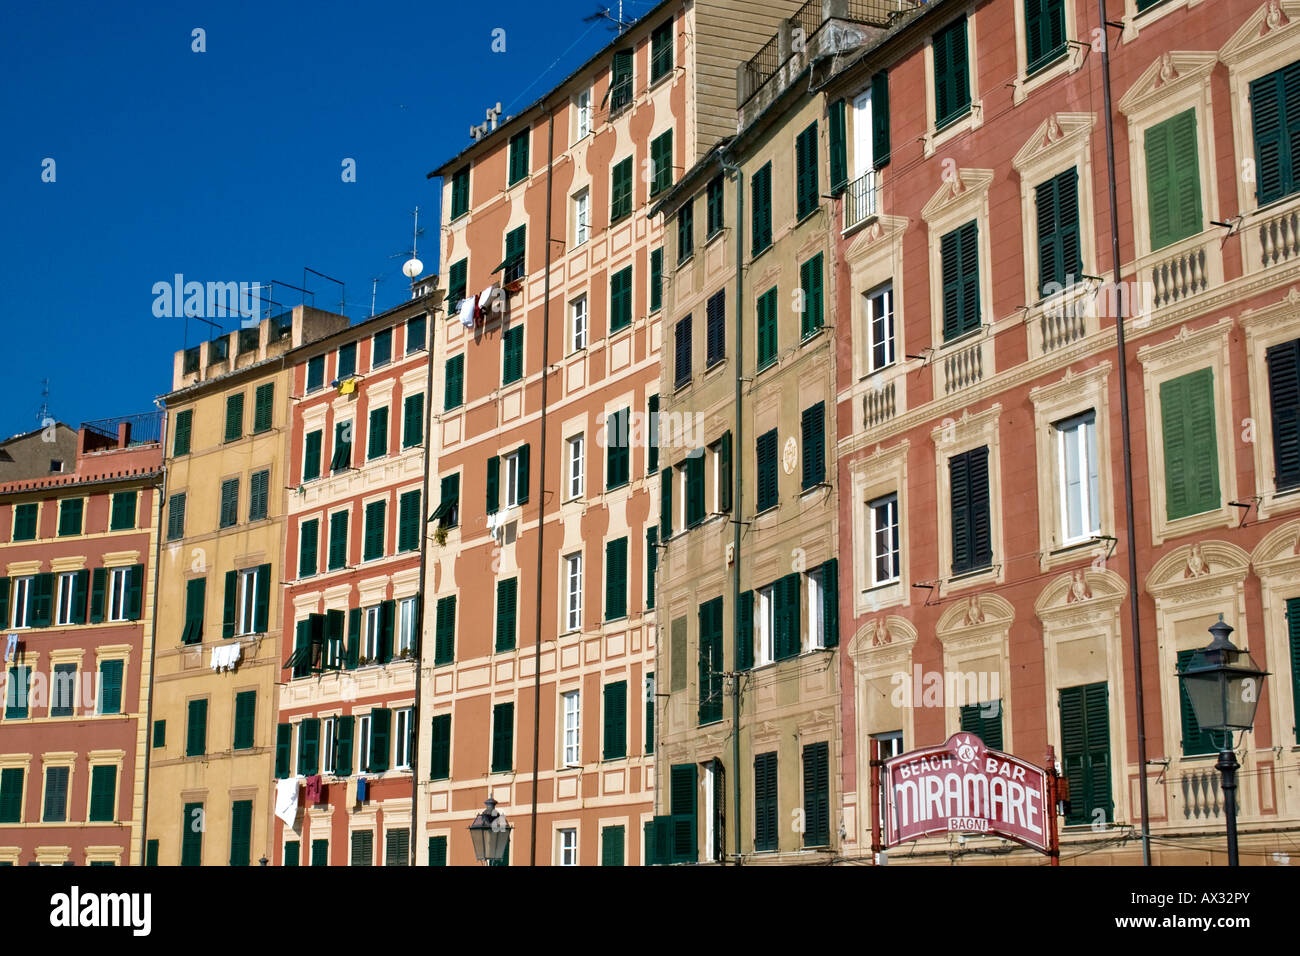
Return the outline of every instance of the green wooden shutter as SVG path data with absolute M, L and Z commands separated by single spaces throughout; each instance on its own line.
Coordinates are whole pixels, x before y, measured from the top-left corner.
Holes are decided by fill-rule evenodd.
M 802 219 L 813 212 L 819 205 L 818 170 L 818 147 L 817 124 L 816 120 L 796 137 L 796 205 L 797 219 Z
M 408 866 L 410 858 L 410 848 L 409 844 L 410 830 L 406 828 L 388 828 L 385 832 L 385 858 L 384 862 L 386 866 Z
M 723 602 L 721 596 L 699 605 L 699 699 L 698 716 L 700 725 L 721 721 L 723 714 L 723 674 L 725 667 L 722 642 L 723 634 Z
M 136 491 L 113 493 L 110 526 L 110 530 L 133 530 L 136 525 L 137 495 Z
M 508 185 L 513 185 L 528 176 L 530 171 L 529 160 L 530 130 L 526 129 L 511 137 L 509 145 L 509 174 Z
M 1266 352 L 1269 385 L 1274 459 L 1274 486 L 1279 492 L 1300 486 L 1300 338 L 1270 347 Z
M 433 836 L 429 837 L 429 865 L 444 867 L 448 865 L 447 860 L 447 838 L 444 834 L 443 836 Z
M 776 660 L 783 660 L 797 656 L 801 648 L 801 602 L 800 573 L 791 573 L 773 583 L 773 590 L 775 627 L 774 642 L 774 655 Z
M 1066 51 L 1065 21 L 1063 0 L 1025 0 L 1025 15 L 1027 74 L 1032 75 L 1058 60 Z
M 150 839 L 146 841 L 146 854 L 145 865 L 152 867 L 158 866 L 159 839 Z
M 486 513 L 490 515 L 496 513 L 499 509 L 500 461 L 500 456 L 493 456 L 487 460 L 486 485 Z
M 514 702 L 496 703 L 493 708 L 492 737 L 491 773 L 509 772 L 513 766 Z
M 136 564 L 129 568 L 127 574 L 127 584 L 125 618 L 132 621 L 139 620 L 142 615 L 144 575 L 144 564 Z
M 373 866 L 373 831 L 366 830 L 351 831 L 350 866 Z
M 610 316 L 609 331 L 613 333 L 630 326 L 632 321 L 632 268 L 629 266 L 614 273 L 610 279 Z
M 838 615 L 839 600 L 838 581 L 838 563 L 836 558 L 832 558 L 822 565 L 822 592 L 823 606 L 822 610 L 823 628 L 823 645 L 828 648 L 837 647 L 839 642 Z
M 334 765 L 334 775 L 343 777 L 350 776 L 353 771 L 353 756 L 356 719 L 354 715 L 345 715 L 338 717 L 336 725 L 336 736 L 334 744 L 335 751 L 333 755 Z
M 396 602 L 390 599 L 381 602 L 379 606 L 379 625 L 377 645 L 377 663 L 386 664 L 392 659 L 393 640 L 396 611 Z
M 360 608 L 353 608 L 348 610 L 348 630 L 347 645 L 345 655 L 345 669 L 353 670 L 357 668 L 360 655 L 361 645 L 363 641 L 362 630 L 362 612 Z
M 423 441 L 423 393 L 405 396 L 403 406 L 403 448 L 408 448 L 420 445 Z
M 283 865 L 287 867 L 296 867 L 300 865 L 300 841 L 290 841 L 285 843 L 284 848 L 284 860 Z
M 611 175 L 611 203 L 610 220 L 611 224 L 615 223 L 629 215 L 632 210 L 632 158 L 628 157 L 614 165 Z
M 467 166 L 453 174 L 450 219 L 453 220 L 467 213 L 469 209 L 469 187 L 470 167 Z
M 430 780 L 450 779 L 451 758 L 451 713 L 432 716 L 431 733 Z
M 366 770 L 370 772 L 380 773 L 389 770 L 392 711 L 387 708 L 373 708 L 371 711 L 369 765 Z
M 165 747 L 166 739 L 166 723 L 165 719 L 160 719 L 153 722 L 152 747 L 156 749 Z
M 421 522 L 421 506 L 420 497 L 421 493 L 418 489 L 402 494 L 399 499 L 399 509 L 398 552 L 412 551 L 419 549 Z
M 819 402 L 803 412 L 801 425 L 802 431 L 802 490 L 807 490 L 825 482 L 825 413 L 824 402 Z
M 659 420 L 659 394 L 653 394 L 647 400 L 647 472 L 653 475 L 659 468 L 659 438 L 658 434 Z
M 529 499 L 530 471 L 530 445 L 524 444 L 518 451 L 517 491 L 516 504 L 520 505 L 528 503 Z
M 655 751 L 655 717 L 656 707 L 654 674 L 649 672 L 646 676 L 646 698 L 644 706 L 644 753 L 651 756 Z
M 299 556 L 298 577 L 303 578 L 316 574 L 318 569 L 318 550 L 319 522 L 316 518 L 303 523 L 300 527 Z
M 192 409 L 187 409 L 177 413 L 175 419 L 175 432 L 173 448 L 173 456 L 178 457 L 189 454 L 191 446 L 192 421 L 193 413 Z
M 719 507 L 721 511 L 726 512 L 731 511 L 733 478 L 732 469 L 732 437 L 729 429 L 721 437 L 719 444 L 718 493 Z
M 663 248 L 659 247 L 650 252 L 650 278 L 649 311 L 653 313 L 660 310 L 662 305 Z
M 99 713 L 104 714 L 116 714 L 122 712 L 123 678 L 124 665 L 122 659 L 102 661 L 100 665 L 100 690 Z
M 646 610 L 654 610 L 656 602 L 656 583 L 658 560 L 658 528 L 652 525 L 646 529 L 646 589 Z
M 1217 753 L 1221 748 L 1220 733 L 1201 729 L 1182 680 L 1179 680 L 1180 715 L 1181 721 L 1181 751 L 1183 756 L 1193 756 Z M 1184 671 L 1196 653 L 1196 649 L 1177 651 L 1176 667 L 1180 674 Z
M 237 588 L 237 571 L 227 571 L 224 580 L 224 593 L 222 635 L 223 639 L 228 639 L 234 636 L 236 620 Z
M 1035 194 L 1037 217 L 1039 272 L 1039 294 L 1046 296 L 1052 291 L 1049 287 L 1055 284 L 1058 289 L 1068 287 L 1078 281 L 1082 272 L 1077 187 L 1077 170 L 1072 168 L 1036 187 Z
M 349 514 L 346 510 L 331 514 L 329 524 L 329 538 L 327 564 L 328 570 L 336 570 L 345 567 L 347 563 L 347 535 Z
M 828 109 L 829 145 L 829 171 L 831 192 L 838 195 L 847 185 L 848 177 L 846 119 L 846 103 L 842 98 L 831 103 Z
M 803 311 L 801 315 L 801 336 L 805 338 L 814 334 L 824 327 L 823 275 L 824 263 L 823 254 L 819 253 L 801 265 L 800 273 L 803 302 Z
M 300 722 L 299 738 L 298 765 L 297 770 L 299 775 L 310 776 L 318 773 L 320 764 L 320 744 L 321 722 L 319 718 L 305 718 Z
M 518 578 L 511 578 L 497 582 L 496 607 L 496 623 L 495 646 L 496 651 L 501 652 L 513 650 L 516 646 L 516 637 Z
M 252 815 L 252 800 L 233 801 L 231 821 L 230 866 L 249 866 L 251 861 Z
M 804 847 L 809 847 L 830 845 L 829 792 L 829 744 L 824 741 L 804 746 L 802 753 L 803 763 L 803 791 L 805 818 Z
M 1164 452 L 1167 518 L 1171 520 L 1216 509 L 1221 505 L 1215 420 L 1213 371 L 1210 367 L 1161 383 L 1160 391 Z
M 961 731 L 974 734 L 980 738 L 987 748 L 999 751 L 1003 750 L 1002 727 L 1002 702 L 998 700 L 960 706 L 959 718 Z
M 969 84 L 969 66 L 967 40 L 966 17 L 962 16 L 935 34 L 933 40 L 934 81 L 935 85 L 935 129 L 942 129 L 968 112 L 971 104 Z
M 254 748 L 255 732 L 256 700 L 257 693 L 255 689 L 237 693 L 235 700 L 235 722 L 232 749 L 237 750 Z
M 265 634 L 269 629 L 269 612 L 271 581 L 271 565 L 268 563 L 256 566 L 254 606 L 254 633 Z
M 627 537 L 609 540 L 606 544 L 605 566 L 606 582 L 606 606 L 605 621 L 613 621 L 627 616 Z
M 10 767 L 0 770 L 0 823 L 19 823 L 22 819 L 22 800 L 24 771 L 23 767 Z
M 117 766 L 100 764 L 92 767 L 90 804 L 88 814 L 88 822 L 113 822 L 116 817 Z
M 1250 98 L 1255 149 L 1257 205 L 1263 206 L 1289 195 L 1300 188 L 1297 166 L 1300 161 L 1300 60 L 1282 69 L 1252 81 L 1250 85 Z
M 652 175 L 650 195 L 654 196 L 671 186 L 673 181 L 673 171 L 672 131 L 670 128 L 651 142 Z
M 386 500 L 380 500 L 366 504 L 365 515 L 364 548 L 363 560 L 370 560 L 384 556 L 384 542 L 386 510 Z
M 944 235 L 941 240 L 941 266 L 944 340 L 949 341 L 980 326 L 980 303 L 978 269 L 978 225 L 972 221 Z
M 777 448 L 778 442 L 777 430 L 773 429 L 758 437 L 756 442 L 757 480 L 756 511 L 761 512 L 774 507 L 778 502 Z
M 660 536 L 662 541 L 666 542 L 672 537 L 672 470 L 671 467 L 660 470 L 660 489 L 661 493 L 660 512 Z
M 287 723 L 278 723 L 277 728 L 275 758 L 275 778 L 284 779 L 290 776 L 290 765 L 292 742 L 292 726 Z
M 698 785 L 698 767 L 694 764 L 680 764 L 671 766 L 669 792 L 671 820 L 670 841 L 670 862 L 697 862 L 697 848 L 696 799 Z
M 624 866 L 624 850 L 625 828 L 621 826 L 606 826 L 601 829 L 601 866 Z
M 755 172 L 751 180 L 752 217 L 751 228 L 751 254 L 756 255 L 765 250 L 772 243 L 771 218 L 771 163 L 769 162 Z
M 523 329 L 522 325 L 516 325 L 505 332 L 503 340 L 503 371 L 502 384 L 507 385 L 519 380 L 523 377 Z
M 257 387 L 255 391 L 255 406 L 253 430 L 256 433 L 267 431 L 272 427 L 273 417 L 274 383 L 266 383 Z
M 186 756 L 202 756 L 206 754 L 207 707 L 208 702 L 206 698 L 190 700 L 188 704 Z
M 1190 109 L 1146 130 L 1145 143 L 1149 213 L 1150 242 L 1152 250 L 1157 250 L 1201 231 L 1202 223 L 1195 109 Z
M 888 74 L 885 70 L 873 74 L 871 83 L 872 93 L 872 119 L 873 169 L 880 169 L 889 163 L 891 150 L 890 113 L 890 100 Z
M 1300 598 L 1292 598 L 1287 600 L 1286 615 L 1288 624 L 1289 654 L 1291 671 L 1293 712 L 1293 734 L 1300 745 Z
M 778 324 L 777 313 L 776 288 L 772 288 L 760 296 L 756 304 L 757 325 L 756 336 L 756 347 L 757 355 L 756 368 L 760 370 L 774 363 L 777 356 Z
M 604 698 L 603 758 L 607 760 L 624 758 L 627 754 L 627 681 L 606 683 L 603 688 Z
M 464 354 L 460 353 L 448 359 L 445 366 L 444 409 L 448 411 L 455 409 L 463 403 L 464 385 Z
M 746 670 L 754 667 L 754 644 L 753 627 L 754 597 L 752 589 L 739 594 L 738 623 L 735 637 L 736 641 L 735 656 L 737 670 Z
M 949 458 L 953 562 L 952 571 L 954 575 L 961 574 L 988 566 L 992 559 L 991 536 L 990 492 L 988 476 L 988 447 L 981 447 Z
M 304 453 L 302 479 L 303 482 L 314 480 L 320 476 L 322 441 L 322 433 L 319 429 L 306 434 L 304 442 Z
M 704 458 L 702 454 L 694 458 L 689 457 L 685 460 L 686 480 L 686 524 L 688 528 L 698 525 L 705 518 L 705 479 Z
M 1108 821 L 1112 819 L 1108 717 L 1107 707 L 1108 691 L 1105 682 L 1060 689 L 1059 695 L 1063 770 L 1070 788 L 1070 807 L 1066 817 L 1066 826 L 1090 824 L 1096 820 L 1095 811 L 1102 810 L 1101 820 Z
M 609 94 L 609 109 L 611 114 L 617 112 L 631 102 L 633 93 L 633 50 L 620 50 L 613 53 Z
M 370 460 L 385 456 L 388 451 L 388 408 L 386 407 L 371 409 L 369 413 L 367 438 L 368 442 L 367 456 Z
M 71 602 L 71 622 L 75 624 L 86 624 L 89 593 L 90 569 L 82 569 L 75 572 Z M 8 621 L 8 601 L 7 578 L 3 591 L 0 595 L 0 620 Z
M 450 308 L 458 308 L 460 301 L 467 296 L 467 277 L 468 261 L 465 257 L 451 264 L 448 270 L 447 302 Z
M 755 851 L 768 851 L 777 850 L 779 841 L 778 817 L 778 764 L 776 751 L 756 755 L 754 759 L 755 781 L 754 803 L 755 809 Z
M 181 850 L 181 866 L 200 866 L 202 861 L 202 843 L 204 828 L 204 811 L 202 802 L 185 803 L 183 808 Z
M 454 662 L 454 655 L 456 605 L 456 595 L 451 595 L 438 599 L 436 610 L 435 641 L 434 663 L 436 667 Z
M 243 419 L 243 392 L 227 395 L 224 441 L 229 442 L 235 441 L 242 437 Z

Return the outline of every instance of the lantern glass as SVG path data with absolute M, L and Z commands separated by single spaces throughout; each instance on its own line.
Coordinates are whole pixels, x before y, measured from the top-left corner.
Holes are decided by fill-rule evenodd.
M 1203 730 L 1221 730 L 1225 723 L 1223 680 L 1219 672 L 1204 672 L 1197 674 L 1183 674 L 1182 681 L 1198 725 Z

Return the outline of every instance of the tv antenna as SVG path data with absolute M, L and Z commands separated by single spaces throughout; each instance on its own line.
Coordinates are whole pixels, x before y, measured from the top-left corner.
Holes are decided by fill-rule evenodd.
M 38 420 L 43 427 L 48 417 L 49 379 L 45 377 L 42 381 L 42 404 L 38 416 Z
M 418 239 L 425 231 L 418 226 L 419 207 L 416 206 L 413 213 L 414 220 L 412 249 L 393 254 L 388 258 L 395 258 L 403 256 L 409 256 L 408 260 L 403 264 L 402 271 L 406 277 L 413 280 L 421 274 L 424 267 L 422 261 L 417 258 Z
M 384 280 L 385 276 L 381 274 L 376 276 L 372 277 L 372 299 L 370 316 L 373 317 L 375 314 L 375 308 L 377 285 L 380 282 Z
M 584 18 L 583 22 L 593 23 L 603 19 L 610 21 L 614 25 L 608 28 L 620 34 L 631 25 L 631 21 L 625 21 L 623 15 L 623 0 L 619 0 L 617 18 L 610 14 L 610 8 L 605 7 Z

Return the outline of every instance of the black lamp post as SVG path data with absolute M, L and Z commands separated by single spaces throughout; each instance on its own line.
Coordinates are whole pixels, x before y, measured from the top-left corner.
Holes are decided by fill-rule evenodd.
M 1260 669 L 1246 651 L 1236 648 L 1228 638 L 1234 629 L 1225 623 L 1221 613 L 1218 622 L 1209 629 L 1214 638 L 1209 646 L 1196 652 L 1179 677 L 1200 728 L 1220 735 L 1220 752 L 1216 767 L 1222 775 L 1227 833 L 1229 866 L 1238 866 L 1236 820 L 1236 772 L 1239 766 L 1232 745 L 1232 732 L 1251 730 L 1263 682 L 1268 673 Z
M 469 829 L 477 862 L 490 864 L 498 862 L 505 856 L 509 842 L 509 833 L 512 828 L 504 814 L 496 810 L 497 802 L 490 796 L 485 802 L 486 809 L 478 814 Z

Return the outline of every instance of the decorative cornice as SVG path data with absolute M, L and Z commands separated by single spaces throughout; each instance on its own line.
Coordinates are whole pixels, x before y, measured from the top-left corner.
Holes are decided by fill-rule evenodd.
M 904 659 L 918 640 L 918 633 L 911 621 L 900 616 L 892 615 L 886 617 L 872 619 L 862 625 L 849 643 L 847 650 L 857 669 L 869 668 Z
M 1081 141 L 1086 142 L 1090 132 L 1096 121 L 1096 113 L 1054 113 L 1042 122 L 1023 147 L 1017 152 L 1012 161 L 1012 167 L 1022 174 L 1028 169 L 1036 167 L 1057 155 L 1068 153 L 1079 147 Z
M 1158 599 L 1178 596 L 1190 587 L 1197 593 L 1244 581 L 1250 566 L 1250 555 L 1237 546 L 1225 541 L 1205 540 L 1176 548 L 1160 559 L 1148 574 L 1145 584 L 1148 592 Z
M 1290 31 L 1300 17 L 1300 0 L 1269 0 L 1247 18 L 1245 22 L 1219 50 L 1218 57 L 1223 63 L 1231 65 L 1248 57 L 1259 49 L 1281 42 L 1300 42 L 1291 36 Z
M 1129 592 L 1125 581 L 1119 574 L 1105 569 L 1082 568 L 1055 577 L 1041 593 L 1035 604 L 1035 613 L 1044 624 L 1050 621 L 1059 624 L 1066 615 L 1075 616 L 1081 613 L 1114 611 Z
M 957 169 L 955 175 L 946 177 L 943 183 L 922 209 L 922 219 L 928 223 L 940 218 L 949 210 L 961 208 L 965 205 L 977 201 L 986 194 L 995 176 L 994 171 L 989 169 Z
M 1166 51 L 1147 68 L 1119 101 L 1118 106 L 1121 112 L 1130 117 L 1135 113 L 1139 113 L 1167 97 L 1172 89 L 1187 86 L 1206 79 L 1218 62 L 1218 53 L 1209 51 Z

